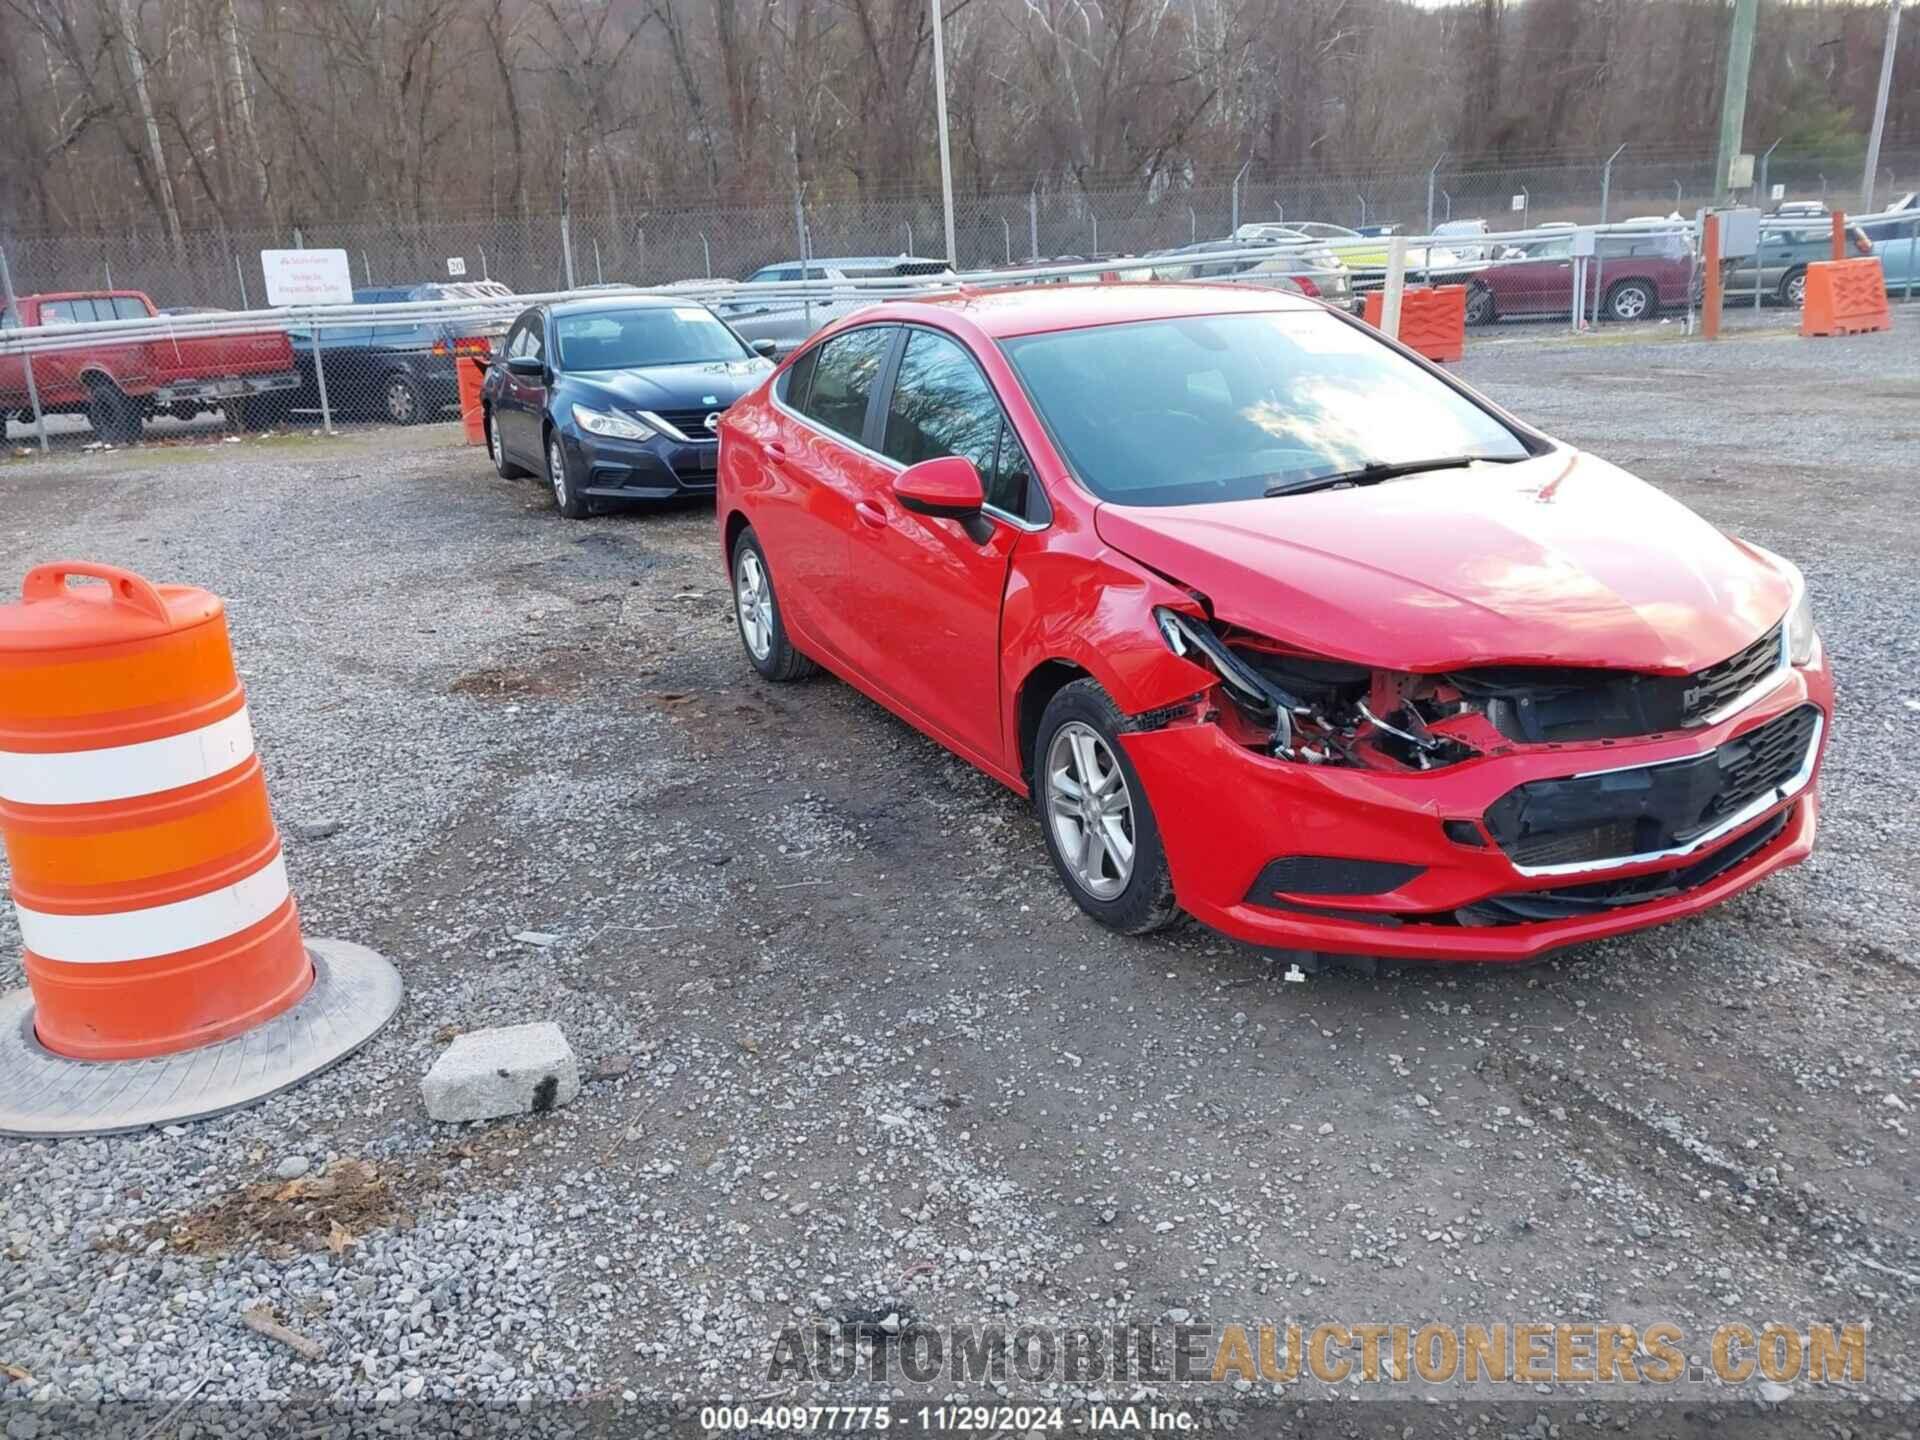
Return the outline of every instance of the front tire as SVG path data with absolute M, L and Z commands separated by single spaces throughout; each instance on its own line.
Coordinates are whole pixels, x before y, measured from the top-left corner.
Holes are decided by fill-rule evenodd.
M 1652 286 L 1645 281 L 1635 279 L 1621 282 L 1609 290 L 1606 307 L 1608 316 L 1614 320 L 1626 322 L 1649 319 L 1658 311 L 1658 300 Z
M 737 626 L 748 660 L 763 677 L 779 684 L 805 678 L 818 668 L 813 661 L 794 648 L 787 633 L 766 557 L 754 531 L 749 527 L 736 539 L 731 560 Z
M 1083 910 L 1102 924 L 1123 934 L 1140 935 L 1165 927 L 1178 916 L 1170 875 L 1156 822 L 1142 784 L 1118 739 L 1129 723 L 1097 681 L 1082 679 L 1065 686 L 1049 701 L 1040 723 L 1031 760 L 1032 794 L 1050 856 L 1065 886 Z
M 546 477 L 553 494 L 556 507 L 563 516 L 570 519 L 584 519 L 590 512 L 586 500 L 568 474 L 561 434 L 556 430 L 549 430 L 546 451 L 547 456 Z
M 1778 295 L 1781 303 L 1791 308 L 1798 309 L 1804 307 L 1807 272 L 1803 266 L 1789 271 L 1782 279 L 1778 288 Z

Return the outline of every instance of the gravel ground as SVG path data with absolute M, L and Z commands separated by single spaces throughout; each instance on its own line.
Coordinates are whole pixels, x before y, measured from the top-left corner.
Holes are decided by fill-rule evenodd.
M 457 1399 L 580 1424 L 557 1400 L 594 1400 L 610 1433 L 676 1399 L 886 1396 L 885 1384 L 768 1381 L 782 1329 L 822 1318 L 1056 1326 L 1249 1322 L 1674 1321 L 1696 1355 L 1720 1321 L 1868 1324 L 1866 1382 L 1782 1395 L 1708 1380 L 1667 1388 L 1660 1434 L 1768 1412 L 1781 1434 L 1911 1433 L 1920 1347 L 1914 1146 L 1920 1091 L 1916 947 L 1916 734 L 1913 462 L 1920 435 L 1920 353 L 1905 332 L 1811 343 L 1763 332 L 1708 346 L 1652 330 L 1577 342 L 1511 328 L 1476 340 L 1462 373 L 1519 413 L 1671 489 L 1711 518 L 1804 564 L 1840 681 L 1816 857 L 1701 920 L 1579 950 L 1526 970 L 1409 966 L 1285 981 L 1261 954 L 1190 927 L 1138 941 L 1098 931 L 1060 890 L 1025 805 L 840 684 L 767 687 L 740 657 L 708 510 L 559 519 L 534 485 L 503 481 L 447 427 L 183 444 L 0 462 L 0 584 L 46 558 L 83 554 L 224 595 L 307 932 L 371 944 L 399 966 L 409 990 L 397 1021 L 351 1062 L 257 1108 L 169 1133 L 0 1147 L 0 1431 L 13 1438 L 81 1432 L 80 1405 L 126 1400 L 157 1424 L 177 1401 L 208 1432 L 290 1433 L 271 1403 L 321 1394 L 385 1408 L 385 1427 L 431 1431 Z M 591 1078 L 573 1105 L 542 1117 L 451 1128 L 426 1120 L 417 1081 L 454 1032 L 542 1017 L 562 1025 Z M 1629 1423 L 1628 1396 L 1511 1386 L 1426 1392 L 1397 1434 L 1585 1434 Z M 1301 1400 L 1385 1390 L 1304 1382 L 1236 1387 L 1217 1424 Z M 239 1326 L 258 1301 L 325 1348 L 314 1361 Z M 1376 1434 L 1390 1407 L 1318 1406 L 1293 1421 Z M 1145 1393 L 1112 1381 L 1005 1385 L 1030 1398 Z M 12 913 L 0 918 L 0 989 L 21 984 Z M 937 1379 L 895 1393 L 993 1399 L 993 1388 Z

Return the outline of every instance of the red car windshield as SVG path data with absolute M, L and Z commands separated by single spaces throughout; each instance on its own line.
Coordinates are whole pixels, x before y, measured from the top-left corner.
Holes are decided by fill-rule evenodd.
M 1179 505 L 1255 498 L 1320 478 L 1447 457 L 1512 461 L 1532 453 L 1518 434 L 1453 388 L 1360 330 L 1323 310 L 1188 317 L 1042 333 L 1000 342 L 1057 446 L 1082 483 L 1100 499 L 1128 505 Z

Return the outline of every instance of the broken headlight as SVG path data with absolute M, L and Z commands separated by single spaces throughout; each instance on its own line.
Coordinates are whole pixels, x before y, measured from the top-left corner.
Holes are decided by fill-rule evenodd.
M 1788 615 L 1785 627 L 1786 647 L 1791 664 L 1805 666 L 1811 662 L 1818 642 L 1810 601 L 1803 580 Z
M 1157 607 L 1153 615 L 1162 636 L 1174 654 L 1213 671 L 1230 698 L 1259 723 L 1272 726 L 1272 746 L 1275 754 L 1290 754 L 1294 713 L 1306 713 L 1300 700 L 1268 681 L 1231 651 L 1206 621 L 1165 607 Z
M 1213 672 L 1218 679 L 1221 723 L 1244 742 L 1280 758 L 1308 763 L 1426 770 L 1472 756 L 1473 748 L 1429 729 L 1429 721 L 1443 721 L 1458 713 L 1460 697 L 1453 691 L 1442 694 L 1439 680 L 1378 671 L 1362 665 L 1299 653 L 1262 636 L 1162 607 L 1155 612 L 1155 622 L 1172 652 Z

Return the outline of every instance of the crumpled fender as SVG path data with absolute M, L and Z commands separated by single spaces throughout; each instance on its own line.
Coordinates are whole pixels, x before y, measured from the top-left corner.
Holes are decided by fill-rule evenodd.
M 1004 597 L 1002 617 L 1004 732 L 1016 737 L 1019 692 L 1033 672 L 1049 661 L 1065 661 L 1084 670 L 1101 684 L 1122 711 L 1135 716 L 1199 694 L 1217 681 L 1210 671 L 1173 654 L 1160 636 L 1151 611 L 1159 605 L 1200 612 L 1189 593 L 1102 543 L 1089 531 L 1082 534 L 1086 543 L 1017 550 Z

